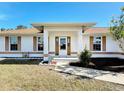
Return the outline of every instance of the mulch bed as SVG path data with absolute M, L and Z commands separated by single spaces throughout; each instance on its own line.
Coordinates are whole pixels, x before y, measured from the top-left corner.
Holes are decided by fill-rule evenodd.
M 112 71 L 122 73 L 124 73 L 124 65 L 118 65 L 120 66 L 117 65 L 112 65 L 114 66 L 110 65 L 106 64 L 108 65 L 99 65 L 95 64 L 92 62 L 91 61 L 87 67 L 88 68 L 96 69 L 99 70 Z M 79 62 L 70 62 L 69 65 L 79 67 L 85 67 Z

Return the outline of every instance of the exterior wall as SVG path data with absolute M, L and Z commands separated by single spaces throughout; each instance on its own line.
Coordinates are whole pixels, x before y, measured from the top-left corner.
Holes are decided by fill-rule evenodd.
M 33 50 L 33 36 L 21 36 L 21 51 L 24 52 L 32 52 Z
M 113 40 L 112 36 L 109 34 L 108 34 L 106 38 L 106 51 L 109 52 L 122 52 L 122 51 L 119 46 L 117 42 Z
M 90 49 L 90 42 L 89 37 L 91 36 L 87 35 L 84 35 L 82 36 L 83 40 L 83 46 L 82 44 L 83 48 L 82 50 L 86 47 L 89 51 Z
M 119 58 L 124 59 L 124 55 L 118 54 L 93 54 L 92 57 L 94 58 L 98 57 L 96 58 L 105 58 L 103 57 L 110 58 Z
M 13 54 L 0 54 L 0 57 L 23 57 L 22 54 L 24 53 L 18 53 L 20 54 L 16 53 L 18 54 L 15 53 Z M 29 54 L 29 57 L 43 57 L 43 56 L 42 52 L 41 54 Z
M 106 36 L 106 51 L 96 51 L 98 52 L 94 51 L 93 52 L 92 58 L 93 57 L 114 57 L 123 58 L 124 60 L 124 55 L 122 54 L 117 54 L 119 53 L 123 53 L 121 49 L 119 47 L 117 42 L 113 40 L 112 36 L 109 34 L 104 35 L 106 34 L 97 34 L 92 36 Z M 89 38 L 90 40 L 90 35 L 83 35 L 83 48 L 85 48 L 86 47 L 89 51 L 90 49 L 90 42 Z
M 82 30 L 82 27 L 62 27 L 64 26 L 60 27 L 56 26 L 58 27 L 44 27 L 45 30 L 50 31 L 59 31 L 57 32 L 62 31 L 62 32 L 65 31 L 67 32 L 68 31 L 78 31 Z
M 44 31 L 48 31 L 48 38 L 49 36 L 48 44 L 48 50 L 47 52 L 38 52 L 39 51 L 34 52 L 33 49 L 33 35 L 26 35 L 21 36 L 21 51 L 17 51 L 13 52 L 13 51 L 8 51 L 11 52 L 13 53 L 3 53 L 2 55 L 2 52 L 9 52 L 7 51 L 5 51 L 5 36 L 0 36 L 0 57 L 22 57 L 22 52 L 31 52 L 30 57 L 42 57 L 44 56 L 43 53 L 48 55 L 47 53 L 51 52 L 50 56 L 51 55 L 54 55 L 55 51 L 55 37 L 58 36 L 70 36 L 71 38 L 71 52 L 72 54 L 70 55 L 77 55 L 76 53 L 78 52 L 79 48 L 79 44 L 83 43 L 82 46 L 82 50 L 86 47 L 89 51 L 90 49 L 90 41 L 89 39 L 90 35 L 82 35 L 82 41 L 79 41 L 79 32 L 81 32 L 82 28 L 80 27 L 44 27 Z M 117 57 L 124 58 L 124 55 L 118 54 L 102 54 L 102 53 L 103 52 L 116 52 L 114 53 L 119 52 L 123 53 L 122 52 L 117 43 L 117 42 L 114 41 L 110 35 L 111 34 L 93 34 L 96 36 L 104 36 L 102 35 L 106 36 L 106 51 L 102 51 L 98 51 L 101 52 L 101 54 L 96 54 L 94 53 L 92 57 Z M 16 52 L 20 52 L 21 53 L 16 53 Z M 44 43 L 46 43 L 45 41 Z
M 21 36 L 21 51 L 12 51 L 8 50 L 10 51 L 5 51 L 5 36 L 0 36 L 0 57 L 23 57 L 23 54 L 29 52 L 29 57 L 43 57 L 43 52 L 39 51 L 41 52 L 36 51 L 35 53 L 33 50 L 33 35 L 31 36 Z
M 33 50 L 33 36 L 21 36 L 21 52 L 35 52 Z M 30 57 L 43 57 L 43 52 L 39 52 L 39 54 L 37 50 L 35 53 L 30 53 L 29 56 Z M 38 34 L 38 36 L 39 36 L 39 35 Z M 37 53 L 36 54 L 36 52 L 37 52 Z
M 0 57 L 22 57 L 22 54 L 0 54 Z
M 0 52 L 6 51 L 5 50 L 5 37 L 4 36 L 0 36 Z
M 32 52 L 33 50 L 33 36 L 21 36 L 21 52 Z M 5 36 L 0 36 L 0 52 L 5 52 Z
M 95 36 L 106 36 L 106 52 L 122 52 L 120 48 L 119 47 L 117 42 L 113 40 L 110 34 L 105 35 L 103 34 L 99 34 L 97 35 L 92 35 Z M 90 49 L 89 45 L 90 47 L 90 43 L 89 39 L 90 35 L 83 35 L 83 46 L 85 49 L 85 45 L 89 51 Z M 100 52 L 102 52 L 101 50 Z

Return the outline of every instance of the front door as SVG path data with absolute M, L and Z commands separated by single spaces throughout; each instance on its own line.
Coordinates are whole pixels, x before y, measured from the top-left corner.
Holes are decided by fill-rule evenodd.
M 67 37 L 60 37 L 59 40 L 60 44 L 59 42 L 59 55 L 67 55 Z

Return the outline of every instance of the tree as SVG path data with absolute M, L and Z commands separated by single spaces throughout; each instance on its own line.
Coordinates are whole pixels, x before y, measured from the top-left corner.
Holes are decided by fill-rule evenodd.
M 1 28 L 0 30 L 3 31 L 7 30 L 5 28 Z
M 19 25 L 15 28 L 18 29 L 26 29 L 28 27 L 21 25 Z
M 124 50 L 124 7 L 121 8 L 121 12 L 120 16 L 116 17 L 113 17 L 110 24 L 110 32 L 114 39 L 114 40 L 118 42 L 119 46 L 122 50 L 123 52 Z

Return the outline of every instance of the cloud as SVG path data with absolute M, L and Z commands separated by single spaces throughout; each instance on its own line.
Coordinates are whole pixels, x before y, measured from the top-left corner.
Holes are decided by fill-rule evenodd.
M 7 15 L 3 14 L 0 14 L 0 20 L 2 21 L 7 20 Z

